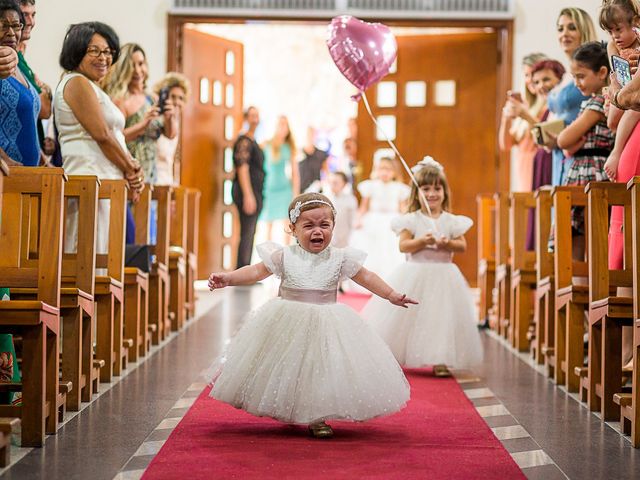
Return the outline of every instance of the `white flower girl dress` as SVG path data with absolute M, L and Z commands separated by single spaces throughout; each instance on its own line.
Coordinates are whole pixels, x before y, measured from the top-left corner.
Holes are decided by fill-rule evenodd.
M 328 247 L 320 253 L 311 253 L 296 245 L 285 247 L 269 242 L 257 247 L 258 253 L 269 271 L 281 279 L 280 294 L 249 314 L 244 325 L 231 343 L 219 375 L 214 380 L 211 396 L 257 416 L 266 416 L 290 423 L 309 424 L 330 419 L 364 420 L 393 413 L 403 408 L 409 398 L 409 385 L 400 367 L 387 346 L 360 317 L 356 312 L 346 305 L 336 303 L 336 292 L 339 281 L 357 274 L 367 254 L 356 249 Z
M 432 248 L 426 248 L 407 256 L 407 261 L 396 268 L 388 278 L 388 283 L 394 288 L 421 302 L 409 309 L 395 309 L 374 297 L 364 307 L 362 315 L 387 344 L 400 364 L 409 367 L 443 364 L 458 368 L 466 368 L 479 364 L 482 359 L 482 346 L 477 327 L 474 303 L 469 286 L 459 269 L 453 262 L 453 253 Z M 474 224 L 470 218 L 445 212 L 434 220 L 417 211 L 395 218 L 392 222 L 392 228 L 398 235 L 404 230 L 411 232 L 414 237 L 421 237 L 429 233 L 454 239 L 462 235 Z

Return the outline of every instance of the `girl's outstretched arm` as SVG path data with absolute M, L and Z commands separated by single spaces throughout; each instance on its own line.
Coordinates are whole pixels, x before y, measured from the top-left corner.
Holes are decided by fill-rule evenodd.
M 591 129 L 595 125 L 604 118 L 603 114 L 592 110 L 585 110 L 576 120 L 569 125 L 558 135 L 557 142 L 559 148 L 564 149 L 571 149 L 572 146 L 580 141 Z
M 208 285 L 210 290 L 222 288 L 229 286 L 246 285 L 251 285 L 266 278 L 272 274 L 266 267 L 263 261 L 254 265 L 248 265 L 231 272 L 214 272 L 209 276 Z
M 409 304 L 418 304 L 417 301 L 407 297 L 405 294 L 401 294 L 397 292 L 376 274 L 363 267 L 352 278 L 355 282 L 382 298 L 386 299 L 395 305 L 407 308 Z

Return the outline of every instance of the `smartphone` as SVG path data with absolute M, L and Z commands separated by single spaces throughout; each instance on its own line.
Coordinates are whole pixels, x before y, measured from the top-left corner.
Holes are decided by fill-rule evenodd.
M 158 103 L 159 113 L 161 114 L 165 112 L 166 102 L 168 98 L 169 94 L 169 90 L 166 86 L 159 91 Z
M 632 80 L 630 65 L 628 61 L 623 58 L 616 55 L 611 55 L 611 61 L 612 67 L 616 75 L 617 80 L 619 84 L 623 87 Z

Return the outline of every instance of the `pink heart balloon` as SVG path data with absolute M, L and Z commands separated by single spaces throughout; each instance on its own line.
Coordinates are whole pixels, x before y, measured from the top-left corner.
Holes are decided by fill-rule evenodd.
M 397 55 L 397 44 L 395 38 L 388 27 L 379 23 L 368 23 L 351 16 L 344 15 L 333 18 L 329 27 L 329 35 L 327 43 L 331 57 L 340 71 L 361 93 L 387 74 Z

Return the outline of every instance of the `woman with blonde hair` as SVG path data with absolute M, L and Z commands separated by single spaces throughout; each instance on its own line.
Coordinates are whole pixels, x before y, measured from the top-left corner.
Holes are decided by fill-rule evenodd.
M 156 147 L 157 183 L 161 185 L 170 185 L 179 183 L 179 176 L 176 178 L 174 174 L 174 164 L 175 154 L 178 146 L 179 138 L 180 121 L 182 110 L 189 97 L 190 91 L 190 85 L 188 79 L 182 74 L 175 72 L 168 72 L 153 88 L 153 93 L 160 98 L 162 91 L 167 96 L 167 104 L 169 104 L 174 108 L 177 121 L 176 125 L 177 129 L 176 134 L 173 138 L 169 138 L 162 133 L 156 143 Z
M 502 151 L 507 152 L 514 146 L 518 147 L 517 153 L 516 166 L 518 174 L 512 189 L 516 191 L 527 191 L 531 189 L 533 170 L 533 161 L 537 148 L 530 132 L 532 125 L 541 120 L 541 116 L 546 108 L 546 99 L 536 93 L 532 80 L 532 69 L 534 64 L 547 57 L 542 53 L 532 53 L 525 56 L 522 61 L 523 83 L 522 92 L 508 91 L 507 100 L 503 108 L 499 134 L 499 144 Z
M 138 45 L 134 43 L 127 43 L 122 48 L 120 58 L 115 62 L 102 83 L 104 89 L 125 116 L 126 120 L 124 133 L 128 148 L 131 153 L 141 164 L 148 182 L 152 184 L 157 183 L 156 148 L 156 142 L 162 133 L 170 139 L 176 137 L 177 125 L 175 110 L 171 104 L 166 104 L 161 112 L 156 98 L 146 91 L 148 75 L 148 67 L 144 50 Z
M 588 13 L 581 8 L 573 7 L 561 9 L 556 24 L 559 44 L 570 62 L 574 53 L 582 44 L 597 40 L 594 24 Z M 573 122 L 577 118 L 582 102 L 589 98 L 582 95 L 578 89 L 572 76 L 567 73 L 559 84 L 549 94 L 547 98 L 548 107 L 551 113 L 549 120 L 558 119 L 564 120 L 565 126 Z M 557 185 L 562 184 L 572 162 L 575 151 L 563 151 L 557 147 L 557 139 L 551 134 L 551 140 L 546 146 L 553 149 L 553 161 L 552 184 Z
M 264 189 L 264 206 L 259 219 L 267 223 L 267 238 L 271 240 L 273 221 L 288 220 L 288 206 L 292 198 L 299 194 L 299 174 L 296 156 L 296 145 L 286 116 L 280 115 L 278 119 L 274 136 L 263 146 L 264 158 L 264 168 L 266 175 Z M 290 179 L 287 175 L 287 167 L 290 167 Z

